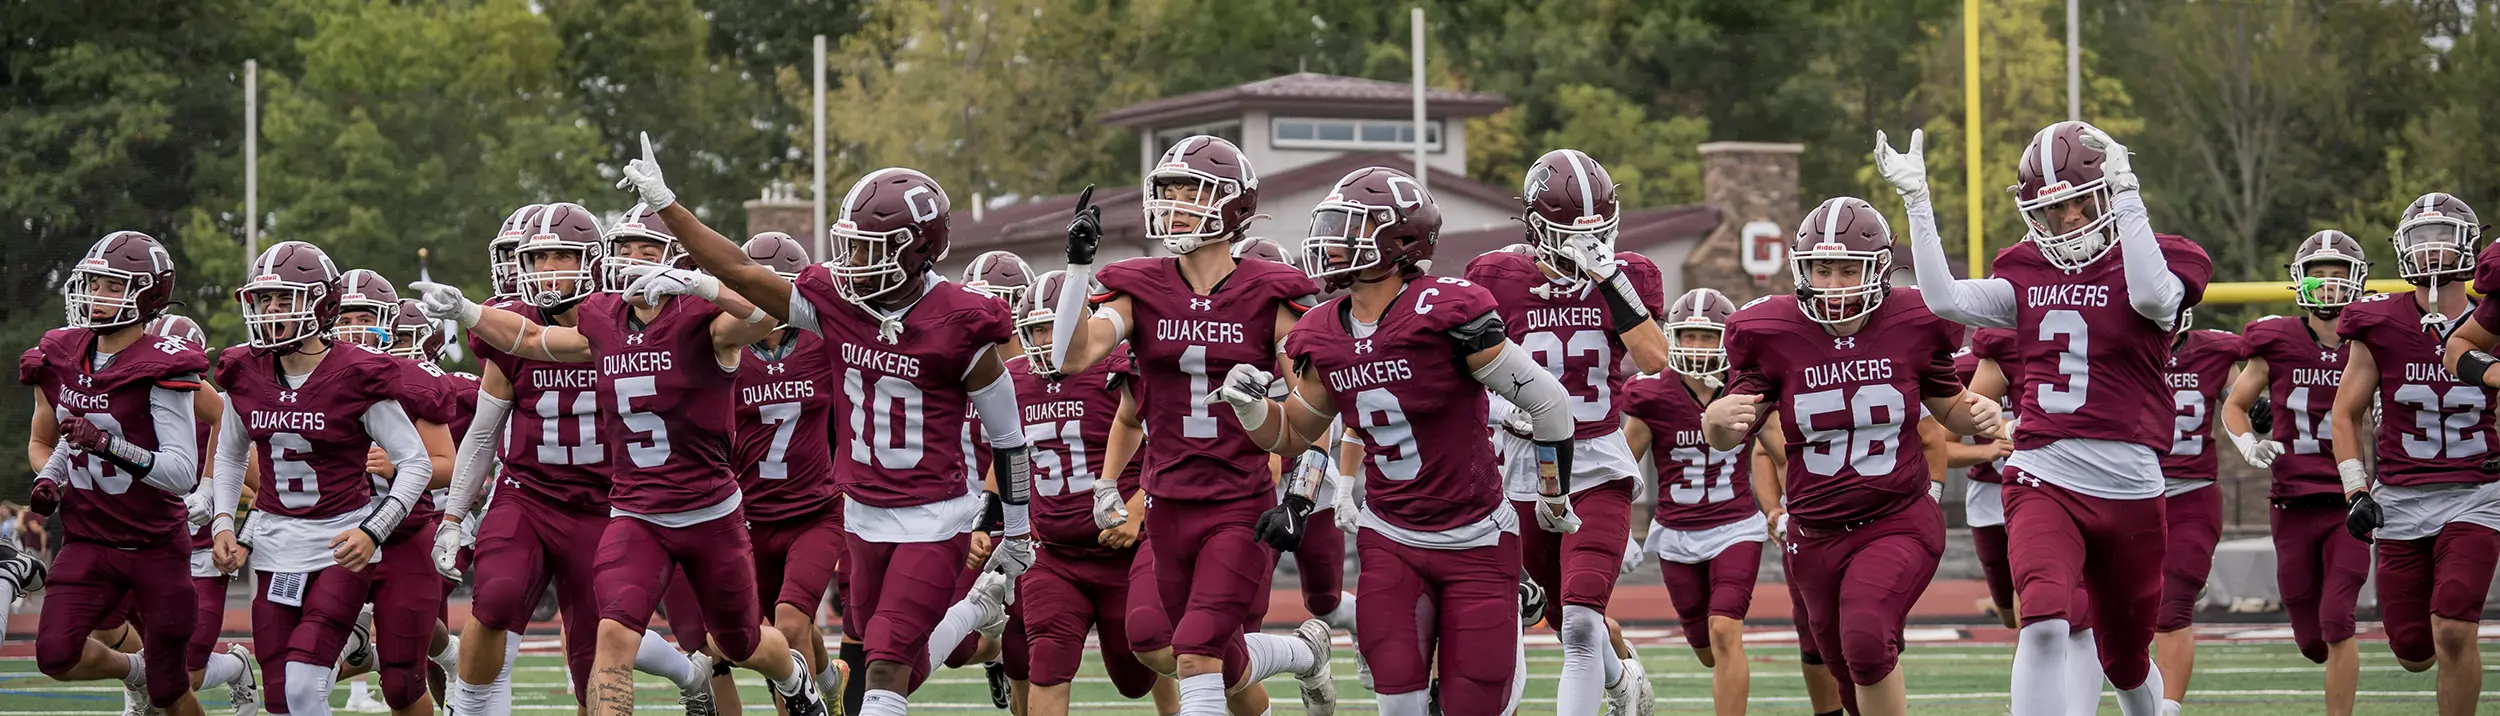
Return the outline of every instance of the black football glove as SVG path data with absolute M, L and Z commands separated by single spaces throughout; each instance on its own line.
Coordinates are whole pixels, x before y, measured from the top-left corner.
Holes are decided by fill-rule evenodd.
M 1259 539 L 1279 552 L 1290 552 L 1298 548 L 1309 516 L 1315 510 L 1312 500 L 1300 495 L 1286 495 L 1278 505 L 1264 512 L 1257 521 L 1255 529 Z
M 1080 196 L 1075 214 L 1066 231 L 1067 245 L 1066 253 L 1067 263 L 1074 265 L 1092 265 L 1102 234 L 1100 207 L 1089 202 L 1094 188 L 1089 185 Z
M 2350 534 L 2366 544 L 2374 542 L 2373 531 L 2385 524 L 2383 512 L 2369 492 L 2362 492 L 2352 499 L 2347 516 L 2346 526 Z
M 999 494 L 995 492 L 984 492 L 984 511 L 978 530 L 995 535 L 1001 534 L 1005 531 L 1003 502 Z
M 2251 429 L 2251 434 L 2262 436 L 2270 435 L 2273 418 L 2269 399 L 2261 394 L 2249 411 L 2249 418 Z

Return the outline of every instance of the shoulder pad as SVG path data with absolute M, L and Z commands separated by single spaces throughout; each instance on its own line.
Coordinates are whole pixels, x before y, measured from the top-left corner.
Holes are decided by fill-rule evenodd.
M 1501 344 L 1507 339 L 1506 327 L 1498 311 L 1487 311 L 1446 331 L 1457 343 L 1456 349 L 1460 355 L 1470 355 Z

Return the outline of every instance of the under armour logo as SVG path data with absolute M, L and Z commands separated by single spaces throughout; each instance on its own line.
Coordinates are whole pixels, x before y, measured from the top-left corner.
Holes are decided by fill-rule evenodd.
M 1046 392 L 1051 393 L 1060 393 L 1062 390 L 1061 384 L 1057 382 L 1050 382 L 1045 385 Z
M 640 333 L 626 335 L 625 342 L 628 345 L 644 345 L 644 335 Z
M 92 387 L 92 376 L 82 374 L 76 377 L 79 386 L 83 388 Z
M 283 403 L 293 403 L 297 401 L 298 391 L 282 390 L 278 392 L 278 400 Z
M 1355 341 L 1354 346 L 1355 352 L 1359 354 L 1371 353 L 1375 352 L 1374 342 L 1368 339 Z
M 1194 298 L 1190 300 L 1190 306 L 1192 310 L 1202 311 L 1211 310 L 1213 306 L 1212 299 L 1207 299 Z
M 2042 481 L 2037 477 L 2026 474 L 2016 477 L 2017 482 L 2026 486 L 2034 488 L 2038 488 L 2042 487 Z
M 1792 541 L 1784 541 L 1783 543 L 1789 553 L 1794 554 L 1799 553 L 1799 547 Z
M 1857 346 L 1853 335 L 1848 337 L 1839 337 L 1834 339 L 1834 349 L 1853 349 Z
M 2175 354 L 2168 357 L 2167 362 L 2168 366 L 2175 368 L 2179 363 L 2179 357 Z
M 2319 355 L 2320 362 L 2333 364 L 2340 361 L 2336 351 L 2322 351 Z
M 503 486 L 509 488 L 517 489 L 520 487 L 520 483 L 515 478 L 509 477 L 505 477 L 502 481 Z
M 785 364 L 778 362 L 764 364 L 764 369 L 767 375 L 779 375 L 785 373 L 787 369 Z

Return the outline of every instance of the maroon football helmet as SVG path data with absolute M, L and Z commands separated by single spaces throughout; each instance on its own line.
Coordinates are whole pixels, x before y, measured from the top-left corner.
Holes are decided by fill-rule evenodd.
M 370 314 L 371 322 L 353 326 L 334 325 L 330 339 L 377 349 L 387 349 L 392 343 L 392 333 L 401 301 L 392 283 L 374 271 L 354 268 L 342 274 L 340 281 L 339 303 L 342 323 L 347 322 L 346 313 L 363 312 Z
M 1577 149 L 1560 149 L 1547 152 L 1530 167 L 1523 184 L 1522 197 L 1525 207 L 1522 220 L 1526 225 L 1538 260 L 1564 281 L 1576 285 L 1586 280 L 1580 267 L 1562 253 L 1567 243 L 1584 237 L 1599 240 L 1602 255 L 1612 255 L 1621 210 L 1615 185 L 1604 166 Z
M 399 299 L 396 319 L 391 328 L 392 339 L 388 351 L 394 355 L 419 361 L 438 361 L 448 349 L 448 338 L 436 323 L 424 316 L 416 299 Z
M 2397 227 L 2394 238 L 2400 277 L 2418 285 L 2428 284 L 2435 277 L 2447 276 L 2442 282 L 2460 281 L 2456 274 L 2471 274 L 2476 266 L 2477 244 L 2483 229 L 2474 210 L 2460 198 L 2444 192 L 2434 192 L 2420 196 L 2408 205 Z
M 2295 291 L 2295 303 L 2324 319 L 2331 319 L 2340 314 L 2342 308 L 2363 296 L 2369 268 L 2364 250 L 2357 240 L 2341 231 L 2329 229 L 2314 233 L 2301 243 L 2287 269 Z M 2342 276 L 2312 276 L 2312 271 L 2325 266 L 2339 266 L 2345 271 Z
M 2050 263 L 2064 269 L 2079 269 L 2101 258 L 2114 243 L 2108 231 L 2113 221 L 2113 190 L 2103 174 L 2104 153 L 2084 146 L 2081 138 L 2095 129 L 2080 120 L 2051 124 L 2036 133 L 2022 155 L 2018 169 L 2018 184 L 2013 188 L 2018 207 L 2028 226 L 2027 240 L 2033 242 Z M 2048 208 L 2072 201 L 2087 201 L 2092 218 L 2082 225 L 2062 231 L 2051 225 Z
M 795 282 L 800 272 L 811 262 L 804 246 L 794 238 L 785 233 L 768 231 L 754 235 L 742 246 L 750 259 L 771 269 L 786 280 Z
M 1066 273 L 1059 269 L 1040 274 L 1014 306 L 1015 325 L 1022 348 L 1034 373 L 1047 375 L 1057 373 L 1057 365 L 1051 361 L 1049 341 L 1056 311 L 1052 305 L 1066 280 Z
M 1256 258 L 1282 264 L 1293 265 L 1280 244 L 1269 238 L 1248 238 L 1233 244 L 1232 254 L 1236 261 L 1247 258 Z
M 520 270 L 515 253 L 529 233 L 529 228 L 546 205 L 530 204 L 514 211 L 505 219 L 496 236 L 490 243 L 490 274 L 495 298 L 519 298 L 518 277 Z
M 978 256 L 966 267 L 963 277 L 963 285 L 1006 301 L 1011 307 L 1019 304 L 1031 281 L 1032 269 L 1023 259 L 1008 251 L 989 251 Z
M 1689 290 L 1671 304 L 1662 319 L 1670 341 L 1669 348 L 1670 367 L 1679 374 L 1699 378 L 1715 376 L 1728 369 L 1728 357 L 1723 342 L 1725 327 L 1739 307 L 1718 290 L 1704 287 Z M 1708 333 L 1706 345 L 1688 345 L 1685 341 L 1686 332 Z
M 115 231 L 98 240 L 71 269 L 69 278 L 62 288 L 69 327 L 102 331 L 140 323 L 158 316 L 171 304 L 176 268 L 168 253 L 154 237 L 135 231 Z
M 341 273 L 321 249 L 303 241 L 283 241 L 266 249 L 251 263 L 247 280 L 235 292 L 242 304 L 250 346 L 262 349 L 293 349 L 306 339 L 326 335 L 335 324 L 341 310 Z
M 634 269 L 687 267 L 687 255 L 682 245 L 658 215 L 660 209 L 637 203 L 604 232 L 605 254 L 599 263 L 600 291 L 611 293 L 622 293 L 636 276 Z M 658 248 L 657 258 L 639 255 L 631 244 L 655 244 Z
M 1312 276 L 1333 288 L 1349 286 L 1361 274 L 1376 268 L 1393 267 L 1406 276 L 1420 272 L 1419 262 L 1431 259 L 1443 220 L 1431 195 L 1411 176 L 1394 168 L 1372 167 L 1355 170 L 1339 179 L 1313 211 L 1313 218 L 1305 250 L 1311 254 Z
M 150 335 L 180 339 L 196 349 L 206 350 L 207 342 L 205 333 L 201 326 L 193 320 L 185 316 L 174 314 L 162 314 L 149 321 L 144 330 Z
M 1160 241 L 1174 254 L 1187 254 L 1207 244 L 1239 237 L 1257 213 L 1258 179 L 1245 154 L 1232 143 L 1219 137 L 1199 135 L 1186 138 L 1166 150 L 1146 178 L 1143 204 L 1147 236 Z M 1193 218 L 1195 224 L 1184 228 L 1179 222 Z
M 598 266 L 604 262 L 606 247 L 601 226 L 595 214 L 578 204 L 558 203 L 544 206 L 529 222 L 523 243 L 516 248 L 517 284 L 522 301 L 545 311 L 561 312 L 598 290 Z
M 1801 308 L 1806 317 L 1823 324 L 1847 323 L 1875 312 L 1888 291 L 1893 241 L 1886 219 L 1866 201 L 1852 197 L 1837 197 L 1821 203 L 1803 219 L 1790 245 L 1791 267 Z M 1816 272 L 1818 263 L 1832 275 L 1819 279 Z
M 920 277 L 946 256 L 949 245 L 949 215 L 951 204 L 941 185 L 918 170 L 886 167 L 860 178 L 843 198 L 837 219 L 828 231 L 838 243 L 828 266 L 836 279 L 837 292 L 848 301 L 864 303 L 918 287 Z

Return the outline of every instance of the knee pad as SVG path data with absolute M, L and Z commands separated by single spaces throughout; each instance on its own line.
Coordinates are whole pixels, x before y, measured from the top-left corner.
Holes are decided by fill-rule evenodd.
M 1565 573 L 1560 586 L 1561 595 L 1555 595 L 1561 600 L 1567 601 L 1577 595 L 1593 595 L 1602 600 L 1614 590 L 1614 573 L 1610 571 L 1600 573 L 1585 571 Z
M 385 664 L 379 672 L 381 687 L 386 704 L 395 709 L 404 709 L 414 704 L 428 692 L 427 679 L 421 662 L 414 664 Z
M 56 677 L 76 667 L 81 658 L 87 638 L 85 634 L 79 634 L 73 639 L 42 639 L 37 642 L 37 659 L 39 670 L 48 676 Z
M 2328 656 L 2328 650 L 2325 641 L 2316 639 L 2296 639 L 2298 648 L 2303 657 L 2317 664 L 2323 664 Z

